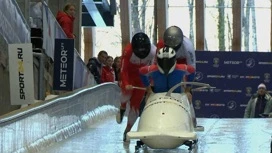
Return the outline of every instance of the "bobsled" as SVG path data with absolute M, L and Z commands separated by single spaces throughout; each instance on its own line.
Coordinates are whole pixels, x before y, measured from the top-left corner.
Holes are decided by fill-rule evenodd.
M 178 147 L 182 145 L 187 145 L 192 150 L 193 145 L 197 143 L 197 134 L 193 124 L 194 113 L 187 97 L 186 93 L 172 93 L 175 89 L 184 85 L 189 84 L 193 85 L 202 86 L 200 88 L 208 88 L 212 87 L 208 84 L 193 82 L 181 82 L 173 87 L 167 92 L 160 93 L 156 93 L 149 96 L 138 123 L 137 131 L 131 131 L 127 133 L 127 139 L 138 139 L 135 149 L 137 149 L 143 144 L 150 148 L 155 149 L 173 149 Z

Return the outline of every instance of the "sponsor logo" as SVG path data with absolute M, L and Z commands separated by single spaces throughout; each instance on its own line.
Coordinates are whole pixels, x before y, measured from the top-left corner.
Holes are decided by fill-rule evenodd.
M 247 67 L 250 68 L 254 67 L 255 65 L 255 60 L 252 58 L 250 58 L 245 61 L 247 62 L 245 62 Z
M 210 118 L 219 118 L 221 117 L 217 114 L 214 114 L 210 115 Z
M 225 78 L 225 76 L 223 75 L 207 75 L 207 78 Z
M 258 62 L 259 65 L 272 65 L 272 62 Z
M 196 63 L 204 64 L 208 64 L 208 61 L 196 61 Z
M 209 90 L 207 89 L 192 89 L 193 92 L 209 92 Z
M 67 85 L 67 58 L 68 60 L 67 55 L 67 50 L 65 50 L 64 45 L 64 43 L 61 43 L 61 51 L 60 66 L 60 83 L 61 81 L 60 87 L 66 87 Z
M 23 53 L 23 49 L 21 48 L 17 48 L 18 65 L 18 73 L 19 85 L 18 85 L 19 87 L 20 99 L 24 99 L 24 101 L 26 97 L 25 92 L 25 88 L 24 73 L 24 68 Z
M 246 89 L 246 96 L 251 97 L 252 95 L 252 88 L 250 87 L 246 87 L 245 91 Z
M 231 75 L 229 73 L 227 76 L 227 79 L 231 79 Z
M 231 79 L 231 75 L 229 73 L 227 76 L 227 79 Z
M 197 71 L 195 75 L 196 82 L 197 81 L 201 81 L 203 78 L 203 73 L 198 71 Z
M 219 62 L 220 62 L 219 58 L 213 58 L 213 67 L 219 67 Z
M 239 78 L 239 75 L 235 75 L 227 74 L 227 79 L 234 79 Z
M 240 76 L 241 79 L 260 79 L 260 76 Z
M 213 107 L 225 107 L 225 104 L 213 103 L 208 103 L 204 105 L 208 107 L 210 106 Z
M 246 104 L 240 104 L 240 107 L 246 107 L 248 105 Z
M 229 101 L 227 104 L 227 108 L 230 110 L 235 110 L 237 106 L 237 103 L 234 101 Z
M 201 101 L 200 100 L 196 100 L 195 103 L 195 109 L 200 109 L 201 107 Z
M 270 73 L 264 73 L 264 81 L 265 83 L 269 83 L 270 81 L 270 76 L 271 78 Z
M 231 65 L 235 65 L 242 64 L 242 61 L 224 61 L 224 64 Z
M 223 92 L 230 93 L 241 93 L 243 91 L 241 90 L 223 90 Z
M 213 88 L 209 89 L 211 93 L 220 92 L 222 90 L 220 89 Z

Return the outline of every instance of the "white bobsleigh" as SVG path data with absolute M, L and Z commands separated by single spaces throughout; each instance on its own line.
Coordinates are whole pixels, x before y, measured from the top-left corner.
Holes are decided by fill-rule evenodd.
M 166 93 L 157 93 L 150 96 L 147 101 L 141 116 L 139 120 L 137 131 L 131 131 L 127 133 L 128 139 L 139 139 L 147 146 L 153 149 L 171 149 L 176 148 L 184 144 L 188 141 L 197 141 L 197 136 L 196 132 L 194 128 L 192 117 L 194 117 L 189 102 L 186 94 L 182 93 L 171 93 L 178 87 L 182 87 L 180 86 L 186 84 L 199 85 L 197 86 L 211 87 L 207 84 L 200 83 L 194 82 L 181 82 L 173 87 Z

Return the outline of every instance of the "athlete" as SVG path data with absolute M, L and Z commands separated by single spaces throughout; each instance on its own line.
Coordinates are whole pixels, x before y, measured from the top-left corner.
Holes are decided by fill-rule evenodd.
M 148 97 L 153 91 L 154 93 L 166 92 L 171 88 L 177 84 L 183 81 L 185 81 L 184 78 L 187 75 L 189 75 L 195 72 L 195 70 L 193 66 L 184 64 L 177 64 L 176 59 L 176 52 L 173 48 L 167 47 L 165 47 L 160 49 L 157 53 L 157 63 L 149 66 L 145 66 L 140 69 L 141 78 L 144 85 L 147 89 L 147 93 Z M 175 93 L 179 93 L 183 92 L 182 86 L 181 88 L 178 88 L 173 91 Z M 153 90 L 151 88 L 151 84 L 150 80 L 152 80 L 153 84 Z
M 119 125 L 122 121 L 126 110 L 126 106 L 129 101 L 130 103 L 130 109 L 128 115 L 128 119 L 126 128 L 123 135 L 123 141 L 126 141 L 126 136 L 127 132 L 129 132 L 136 121 L 139 115 L 139 111 L 141 102 L 145 94 L 144 90 L 135 89 L 132 87 L 144 87 L 144 86 L 140 78 L 139 69 L 144 66 L 153 64 L 156 53 L 156 46 L 151 44 L 149 37 L 144 33 L 140 32 L 135 34 L 132 39 L 130 43 L 126 46 L 122 56 L 121 62 L 120 81 L 120 85 L 122 93 L 121 98 L 121 105 L 118 113 L 116 116 L 116 120 Z
M 196 70 L 196 64 L 195 51 L 194 46 L 190 39 L 184 36 L 182 31 L 179 27 L 175 26 L 169 26 L 164 33 L 163 40 L 160 40 L 157 44 L 157 50 L 158 50 L 164 47 L 169 47 L 173 48 L 176 52 L 176 57 L 178 65 L 179 64 L 185 64 L 193 66 Z M 190 101 L 192 101 L 192 97 L 191 86 L 186 86 L 185 91 Z M 186 81 L 190 82 L 195 80 L 195 73 L 190 73 L 192 74 L 186 75 Z

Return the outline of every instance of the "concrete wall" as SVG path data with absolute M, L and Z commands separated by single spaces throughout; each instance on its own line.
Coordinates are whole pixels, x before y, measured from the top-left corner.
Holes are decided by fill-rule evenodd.
M 20 106 L 14 106 L 10 105 L 10 90 L 9 79 L 8 62 L 8 45 L 5 41 L 1 35 L 0 36 L 0 115 L 2 115 L 11 111 L 20 108 Z

